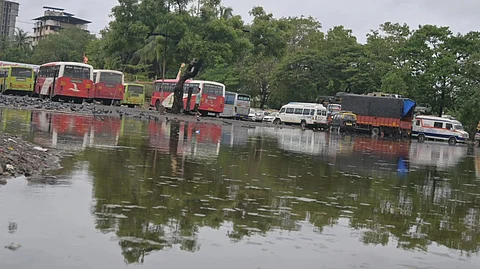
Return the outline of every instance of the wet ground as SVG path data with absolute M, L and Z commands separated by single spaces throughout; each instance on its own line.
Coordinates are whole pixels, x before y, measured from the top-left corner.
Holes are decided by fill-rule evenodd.
M 42 182 L 13 179 L 0 189 L 0 268 L 120 268 L 124 267 L 155 268 L 387 268 L 480 268 L 480 153 L 475 148 L 459 145 L 454 147 L 439 143 L 400 142 L 283 128 L 259 127 L 246 128 L 240 123 L 150 120 L 110 117 L 76 116 L 35 111 L 3 109 L 0 130 L 16 134 L 43 147 L 59 148 L 71 152 L 62 162 L 62 169 L 52 172 L 56 179 Z

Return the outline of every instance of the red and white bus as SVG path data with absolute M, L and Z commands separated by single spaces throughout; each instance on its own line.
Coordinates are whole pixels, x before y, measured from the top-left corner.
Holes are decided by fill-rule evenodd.
M 90 97 L 96 100 L 101 102 L 106 105 L 114 104 L 119 105 L 123 99 L 124 95 L 124 75 L 122 72 L 113 70 L 94 70 L 93 80 L 94 82 L 94 91 L 92 92 Z
M 198 89 L 201 89 L 201 99 L 199 107 L 199 111 L 204 115 L 213 116 L 218 116 L 224 111 L 225 89 L 225 85 L 221 83 L 211 81 L 195 80 L 187 80 L 184 85 L 184 92 L 183 97 L 184 109 L 187 109 L 187 104 L 188 90 L 191 86 L 193 88 L 192 95 L 190 102 L 190 112 L 194 109 L 197 97 Z M 150 106 L 154 107 L 158 110 L 161 104 L 167 109 L 173 108 L 173 95 L 174 89 L 178 81 L 177 79 L 167 79 L 165 80 L 159 80 L 155 81 L 153 97 L 152 95 Z
M 53 100 L 57 100 L 61 99 L 66 100 L 71 100 L 79 102 L 89 99 L 93 90 L 93 68 L 91 65 L 73 62 L 52 62 L 40 66 L 35 88 L 35 93 L 42 98 L 50 98 Z

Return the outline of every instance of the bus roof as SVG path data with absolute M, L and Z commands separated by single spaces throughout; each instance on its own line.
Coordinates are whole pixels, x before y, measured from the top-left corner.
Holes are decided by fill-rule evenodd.
M 176 82 L 174 83 L 178 82 L 178 79 L 167 79 L 161 80 L 163 79 L 157 79 L 159 80 L 155 80 L 154 83 L 160 83 L 165 82 L 167 83 Z M 187 80 L 186 83 L 190 82 L 191 81 L 193 80 Z
M 41 67 L 45 66 L 49 66 L 64 65 L 69 65 L 85 67 L 93 69 L 93 66 L 86 64 L 75 62 L 49 62 L 51 63 L 46 63 L 41 65 Z
M 96 69 L 95 68 L 94 73 L 98 72 L 102 73 L 100 72 L 106 72 L 119 74 L 123 75 L 123 72 L 115 70 L 108 70 L 100 69 Z
M 138 86 L 145 87 L 145 85 L 136 83 L 124 83 L 124 86 Z

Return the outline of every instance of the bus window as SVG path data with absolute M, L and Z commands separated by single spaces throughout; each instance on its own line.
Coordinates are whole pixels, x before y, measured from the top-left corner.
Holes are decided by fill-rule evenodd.
M 434 122 L 434 128 L 442 128 L 443 127 L 443 123 L 441 122 Z
M 242 101 L 250 101 L 250 96 L 246 95 L 238 95 L 237 100 Z
M 323 112 L 322 110 L 322 116 L 326 116 L 327 114 L 328 113 L 324 110 Z
M 110 85 L 123 84 L 122 79 L 122 75 L 118 73 L 108 72 L 102 72 L 98 75 L 100 75 L 100 79 L 99 82 L 102 82 L 108 85 Z M 94 76 L 95 78 L 95 75 Z
M 90 79 L 90 75 L 91 69 L 87 67 L 80 66 L 66 65 L 65 67 L 63 76 L 65 77 L 76 78 L 86 79 Z
M 38 75 L 40 77 L 49 77 L 49 78 L 58 76 L 59 66 L 42 66 L 44 67 L 40 67 Z
M 235 94 L 226 94 L 225 100 L 225 104 L 232 105 L 236 104 L 235 103 Z
M 286 114 L 293 114 L 294 113 L 294 109 L 292 108 L 287 108 L 286 110 Z
M 143 94 L 143 87 L 135 85 L 129 85 L 128 90 L 129 92 L 139 94 Z
M 281 108 L 280 112 L 278 113 L 285 113 L 285 108 Z
M 11 72 L 11 76 L 13 77 L 28 78 L 32 78 L 33 72 L 33 70 L 31 69 L 26 68 L 12 67 Z
M 303 111 L 303 115 L 309 115 L 310 113 L 310 109 L 304 109 Z
M 315 115 L 315 111 L 313 108 L 310 112 L 310 115 L 313 116 Z
M 223 96 L 223 87 L 215 84 L 204 83 L 204 87 L 202 90 L 202 94 L 208 95 L 219 96 Z
M 294 114 L 301 115 L 302 115 L 303 109 L 299 108 L 296 108 Z
M 157 82 L 155 85 L 155 91 L 160 92 L 162 91 L 162 87 L 163 88 L 163 92 L 173 92 L 176 85 L 176 83 L 172 82 L 167 82 L 161 83 L 163 82 Z M 163 87 L 162 86 L 163 83 Z
M 446 129 L 450 130 L 453 129 L 453 125 L 449 123 L 446 123 Z
M 416 120 L 416 126 L 420 126 L 420 120 Z
M 98 73 L 94 73 L 93 76 L 93 81 L 96 82 L 97 74 Z

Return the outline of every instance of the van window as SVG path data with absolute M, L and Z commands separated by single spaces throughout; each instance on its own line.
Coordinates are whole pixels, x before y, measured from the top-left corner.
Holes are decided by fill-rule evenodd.
M 310 113 L 310 109 L 304 109 L 303 111 L 303 115 L 309 115 Z
M 281 108 L 280 112 L 278 113 L 285 113 L 285 108 Z
M 420 120 L 416 120 L 416 126 L 420 126 Z
M 442 128 L 443 127 L 443 123 L 441 122 L 434 122 L 434 128 Z
M 326 116 L 327 115 L 327 111 L 322 111 L 322 116 Z
M 301 115 L 303 111 L 304 110 L 300 108 L 296 108 L 294 114 Z
M 313 108 L 310 112 L 310 115 L 313 116 L 315 115 L 315 111 Z
M 446 129 L 451 130 L 453 127 L 453 125 L 449 123 L 446 123 Z
M 294 110 L 293 108 L 287 108 L 286 111 L 287 114 L 293 114 Z

